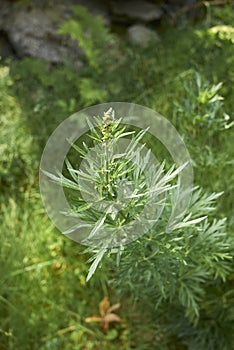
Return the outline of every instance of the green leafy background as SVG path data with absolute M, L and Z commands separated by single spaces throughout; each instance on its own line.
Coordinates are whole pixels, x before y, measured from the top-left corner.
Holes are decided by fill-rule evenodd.
M 196 292 L 198 296 L 204 292 L 207 297 L 203 299 L 199 322 L 194 326 L 186 318 L 182 309 L 176 306 L 176 299 L 170 304 L 166 297 L 157 310 L 151 306 L 157 304 L 157 291 L 150 288 L 152 278 L 157 280 L 159 289 L 162 284 L 157 277 L 156 265 L 164 262 L 160 259 L 150 260 L 154 265 L 151 269 L 144 260 L 148 248 L 137 243 L 131 247 L 133 255 L 141 257 L 139 262 L 126 258 L 117 273 L 119 278 L 116 284 L 112 283 L 112 278 L 117 269 L 115 265 L 110 265 L 107 258 L 90 281 L 86 283 L 88 253 L 82 254 L 83 248 L 60 234 L 54 227 L 46 215 L 40 199 L 38 180 L 39 161 L 47 139 L 56 126 L 74 112 L 93 104 L 111 101 L 123 101 L 139 103 L 154 109 L 169 119 L 183 136 L 194 162 L 195 182 L 209 192 L 224 192 L 213 215 L 219 219 L 227 217 L 227 232 L 233 243 L 234 210 L 233 205 L 233 191 L 234 175 L 233 168 L 234 150 L 232 121 L 234 72 L 233 27 L 234 17 L 231 5 L 211 6 L 204 19 L 196 24 L 185 23 L 175 28 L 163 29 L 160 34 L 161 40 L 156 44 L 143 49 L 126 45 L 107 29 L 100 18 L 94 19 L 87 11 L 74 8 L 74 18 L 64 24 L 60 30 L 78 40 L 86 55 L 85 64 L 81 69 L 66 65 L 53 66 L 39 59 L 29 58 L 2 62 L 0 68 L 0 228 L 1 236 L 0 255 L 1 259 L 0 270 L 0 349 L 36 350 L 57 349 L 75 350 L 98 349 L 183 349 L 211 349 L 229 350 L 233 348 L 232 330 L 234 317 L 233 302 L 234 298 L 233 277 L 233 267 L 225 276 L 225 281 L 220 278 L 215 279 Z M 84 323 L 86 317 L 98 312 L 98 305 L 104 295 L 108 295 L 112 302 L 121 302 L 120 315 L 124 322 L 113 326 L 104 334 L 97 325 Z M 137 298 L 130 300 L 130 288 L 122 290 L 125 283 L 133 283 L 128 278 L 129 268 L 136 266 L 135 284 L 131 287 L 138 290 Z M 202 281 L 205 276 L 191 270 L 192 279 Z M 84 41 L 84 33 L 88 23 L 90 28 L 90 37 Z M 175 277 L 165 275 L 165 280 L 174 281 Z M 160 243 L 162 250 L 171 248 L 163 245 L 163 238 Z M 196 258 L 205 264 L 198 251 Z M 185 275 L 184 289 L 188 288 Z

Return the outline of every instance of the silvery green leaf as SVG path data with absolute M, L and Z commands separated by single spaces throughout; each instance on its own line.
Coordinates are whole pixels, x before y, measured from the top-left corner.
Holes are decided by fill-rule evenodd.
M 91 277 L 92 277 L 96 270 L 106 251 L 106 248 L 103 248 L 99 250 L 99 252 L 94 255 L 94 260 L 89 269 L 88 275 L 87 276 L 86 281 L 89 281 Z
M 100 219 L 99 219 L 94 227 L 87 238 L 88 239 L 92 238 L 100 229 L 103 225 L 105 221 L 106 217 L 106 215 L 105 215 Z
M 135 133 L 135 131 L 130 131 L 132 132 L 123 132 L 125 133 L 121 132 L 118 136 L 117 134 L 116 140 L 118 140 L 118 139 L 126 136 L 131 135 Z
M 174 227 L 173 225 L 173 230 L 180 228 L 182 228 L 194 225 L 198 223 L 199 223 L 207 218 L 207 216 L 205 216 L 195 219 L 185 222 L 181 222 L 177 224 Z
M 81 223 L 74 225 L 74 226 L 67 230 L 62 233 L 65 235 L 75 231 L 77 229 L 85 227 L 91 227 L 91 224 L 85 223 Z
M 61 182 L 61 178 L 59 175 L 59 177 L 42 169 L 41 168 L 41 172 L 51 179 L 56 182 Z
M 68 159 L 69 158 L 65 158 L 65 163 L 69 172 L 73 179 L 77 182 L 78 178 L 77 180 L 77 175 L 74 175 L 77 173 L 73 168 L 71 164 Z

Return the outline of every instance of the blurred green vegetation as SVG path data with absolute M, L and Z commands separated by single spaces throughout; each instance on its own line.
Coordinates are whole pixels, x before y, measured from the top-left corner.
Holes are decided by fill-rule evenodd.
M 48 138 L 57 125 L 73 113 L 91 104 L 113 101 L 129 101 L 148 106 L 168 118 L 183 136 L 194 162 L 195 182 L 210 191 L 225 192 L 218 205 L 217 217 L 227 216 L 229 233 L 233 235 L 234 218 L 233 195 L 234 174 L 233 170 L 234 148 L 233 128 L 227 126 L 232 122 L 233 103 L 234 65 L 233 34 L 234 13 L 231 5 L 210 7 L 205 20 L 195 25 L 185 24 L 161 32 L 161 42 L 143 49 L 126 45 L 107 30 L 100 21 L 96 22 L 90 41 L 93 45 L 82 46 L 87 55 L 85 65 L 81 68 L 64 65 L 52 65 L 39 59 L 29 58 L 2 62 L 0 68 L 0 207 L 1 214 L 0 279 L 0 349 L 18 350 L 37 349 L 70 349 L 74 350 L 99 349 L 187 349 L 188 345 L 181 329 L 173 333 L 169 332 L 166 325 L 155 322 L 156 317 L 142 304 L 132 305 L 126 300 L 120 300 L 122 306 L 119 313 L 125 322 L 112 326 L 105 335 L 96 325 L 85 324 L 85 318 L 98 311 L 98 305 L 104 295 L 109 295 L 112 303 L 117 301 L 115 291 L 107 284 L 112 272 L 104 265 L 89 283 L 85 282 L 88 267 L 86 263 L 88 256 L 81 253 L 84 249 L 55 230 L 42 207 L 39 191 L 38 172 L 41 154 Z M 82 28 L 77 27 L 77 13 L 72 23 L 65 23 L 60 32 L 72 34 L 78 39 Z M 231 275 L 225 288 L 233 294 L 233 280 Z M 98 31 L 100 40 L 92 41 L 92 37 Z M 84 26 L 92 20 L 91 16 L 84 22 Z M 196 350 L 196 346 L 191 343 L 189 349 Z M 217 100 L 211 102 L 215 95 Z

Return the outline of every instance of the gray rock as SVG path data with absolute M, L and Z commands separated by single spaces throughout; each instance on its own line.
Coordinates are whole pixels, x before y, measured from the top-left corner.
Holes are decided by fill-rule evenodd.
M 41 58 L 51 62 L 57 62 L 72 61 L 78 59 L 81 54 L 81 50 L 78 48 L 77 43 L 73 43 L 72 40 L 62 40 L 62 36 L 57 33 L 57 27 L 49 17 L 48 12 L 46 13 L 39 9 L 33 9 L 30 11 L 22 11 L 15 13 L 12 17 L 12 24 L 8 29 L 9 38 L 19 56 L 32 56 Z
M 127 31 L 127 35 L 128 41 L 132 44 L 139 46 L 144 47 L 148 46 L 150 43 L 159 41 L 160 39 L 157 33 L 143 25 L 137 24 L 129 27 Z
M 138 20 L 139 21 L 148 22 L 160 19 L 162 16 L 162 10 L 158 6 L 147 1 L 142 0 L 132 1 L 126 1 L 120 0 L 122 1 L 111 1 L 111 10 L 112 12 L 116 17 L 119 21 Z
M 111 19 L 107 7 L 107 1 L 95 0 L 65 0 L 32 0 L 26 3 L 22 2 L 7 0 L 0 0 L 0 30 L 5 34 L 14 53 L 19 57 L 29 56 L 42 58 L 50 62 L 59 63 L 69 62 L 76 65 L 80 66 L 83 58 L 83 51 L 78 45 L 76 40 L 71 39 L 68 35 L 59 35 L 58 29 L 64 21 L 70 18 L 71 14 L 70 6 L 78 4 L 86 6 L 90 12 L 95 15 L 100 14 L 107 24 L 117 16 L 120 21 L 124 20 L 126 23 L 143 22 L 149 22 L 160 18 L 162 14 L 161 9 L 156 5 L 146 0 L 126 1 L 108 1 L 109 5 L 109 9 L 113 15 Z M 130 42 L 138 45 L 145 46 L 152 40 L 157 39 L 157 34 L 143 25 L 134 25 L 128 29 L 128 35 Z M 6 51 L 5 46 L 6 44 L 3 37 L 3 43 L 0 45 L 4 54 L 9 55 Z
M 28 6 L 23 3 L 13 2 L 5 0 L 1 0 L 0 23 L 0 29 L 6 33 L 12 46 L 18 57 L 31 56 L 41 58 L 54 63 L 60 63 L 69 62 L 74 64 L 80 66 L 83 56 L 83 51 L 78 45 L 77 41 L 72 39 L 68 36 L 60 35 L 58 29 L 64 21 L 70 17 L 72 13 L 69 7 L 76 4 L 82 5 L 86 5 L 89 11 L 95 15 L 102 15 L 106 24 L 108 20 L 107 12 L 104 7 L 93 0 L 86 1 L 82 0 L 78 1 L 68 0 L 66 4 L 61 0 L 56 1 L 52 0 L 47 3 L 34 1 Z

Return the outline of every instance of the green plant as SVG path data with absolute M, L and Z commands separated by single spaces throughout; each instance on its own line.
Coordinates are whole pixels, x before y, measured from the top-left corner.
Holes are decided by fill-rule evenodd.
M 232 199 L 230 195 L 233 189 L 233 173 L 232 169 L 233 161 L 233 149 L 230 145 L 230 141 L 233 137 L 234 125 L 233 117 L 225 112 L 226 99 L 219 93 L 225 89 L 222 83 L 214 85 L 205 80 L 199 73 L 190 70 L 180 75 L 181 84 L 183 88 L 181 97 L 173 101 L 173 113 L 172 120 L 174 124 L 184 136 L 193 159 L 193 164 L 196 169 L 196 181 L 211 191 L 225 191 L 224 195 L 219 202 L 219 208 L 221 212 L 224 212 L 230 217 L 232 209 Z
M 63 233 L 68 234 L 84 226 L 90 227 L 90 233 L 83 242 L 97 248 L 89 248 L 85 251 L 95 253 L 89 261 L 92 262 L 87 279 L 89 280 L 101 262 L 106 266 L 110 265 L 114 275 L 110 282 L 122 296 L 127 295 L 134 301 L 140 302 L 159 313 L 169 307 L 173 309 L 175 314 L 180 313 L 180 320 L 174 328 L 173 332 L 181 336 L 180 326 L 187 322 L 191 326 L 182 328 L 184 341 L 193 343 L 194 350 L 198 346 L 203 349 L 229 349 L 233 337 L 225 337 L 219 327 L 219 320 L 211 323 L 215 333 L 211 341 L 209 331 L 211 324 L 207 321 L 205 332 L 199 331 L 200 324 L 204 324 L 203 318 L 218 312 L 215 302 L 219 293 L 225 293 L 220 290 L 220 285 L 224 286 L 231 273 L 232 245 L 231 237 L 226 233 L 225 224 L 226 219 L 209 219 L 209 214 L 213 212 L 216 199 L 220 197 L 221 193 L 203 194 L 200 189 L 195 189 L 189 209 L 173 224 L 171 232 L 166 232 L 166 226 L 173 203 L 173 194 L 174 186 L 170 183 L 182 169 L 170 170 L 163 176 L 164 165 L 155 167 L 150 164 L 147 183 L 144 173 L 149 161 L 149 151 L 145 157 L 141 153 L 142 148 L 136 145 L 148 131 L 146 129 L 134 135 L 134 131 L 126 132 L 125 127 L 121 127 L 121 119 L 114 120 L 111 110 L 106 113 L 101 121 L 97 119 L 98 128 L 91 125 L 92 131 L 91 135 L 94 145 L 99 146 L 94 158 L 88 154 L 89 148 L 85 142 L 82 147 L 73 146 L 87 162 L 83 170 L 77 170 L 66 160 L 67 169 L 70 175 L 70 179 L 61 174 L 56 177 L 48 173 L 47 175 L 72 191 L 76 190 L 76 196 L 70 197 L 72 208 L 71 212 L 65 214 L 81 219 L 83 221 Z M 135 237 L 135 241 L 126 245 L 124 240 L 115 240 L 126 224 L 136 219 L 147 203 L 147 197 L 151 197 L 153 205 L 162 205 L 162 196 L 166 192 L 166 205 L 160 220 L 151 227 L 143 237 Z M 114 146 L 120 138 L 132 135 L 132 140 L 124 153 L 118 153 Z M 130 202 L 123 208 L 123 203 L 116 201 L 119 186 L 125 187 Z M 224 304 L 219 306 L 226 315 L 222 322 L 226 322 L 228 330 L 234 314 Z M 88 195 L 89 201 L 88 205 L 79 194 L 83 191 Z M 167 313 L 162 317 L 170 324 L 174 320 Z M 94 203 L 99 203 L 99 210 L 93 208 Z M 117 266 L 114 266 L 114 254 L 116 258 Z M 101 206 L 103 201 L 107 201 L 107 205 Z M 106 228 L 113 228 L 106 233 Z M 95 190 L 100 195 L 94 195 Z M 195 336 L 191 341 L 191 334 Z M 144 224 L 147 228 L 147 219 Z
M 214 218 L 229 218 L 224 225 L 233 248 L 233 181 L 233 128 L 218 130 L 217 124 L 214 132 L 209 118 L 194 122 L 189 113 L 184 113 L 189 99 L 191 106 L 197 103 L 196 70 L 201 78 L 202 90 L 223 83 L 217 94 L 223 97 L 214 120 L 222 119 L 225 111 L 232 119 L 233 103 L 233 54 L 232 31 L 234 10 L 232 5 L 214 6 L 214 1 L 206 20 L 193 25 L 186 25 L 160 30 L 161 41 L 154 46 L 142 49 L 128 46 L 114 37 L 105 49 L 102 43 L 89 36 L 95 43 L 90 52 L 94 49 L 97 68 L 84 58 L 84 66 L 78 68 L 66 65 L 51 65 L 44 61 L 30 57 L 1 63 L 0 72 L 0 153 L 0 205 L 1 217 L 0 226 L 1 238 L 0 255 L 1 259 L 0 334 L 0 347 L 5 350 L 50 349 L 82 350 L 87 349 L 163 350 L 232 349 L 233 317 L 233 272 L 229 272 L 224 283 L 219 276 L 216 280 L 210 275 L 199 285 L 204 294 L 201 301 L 196 300 L 199 311 L 199 320 L 195 325 L 185 315 L 185 308 L 179 304 L 177 295 L 174 303 L 164 299 L 155 310 L 155 288 L 158 292 L 157 268 L 154 263 L 161 269 L 157 255 L 149 258 L 150 240 L 136 242 L 118 254 L 107 252 L 89 283 L 84 282 L 88 272 L 87 261 L 92 253 L 80 254 L 83 248 L 63 237 L 53 227 L 42 208 L 38 187 L 38 171 L 41 154 L 49 136 L 60 122 L 85 106 L 104 101 L 129 101 L 148 106 L 169 118 L 185 139 L 195 166 L 195 182 L 210 192 L 225 192 L 217 201 L 217 209 L 209 212 L 209 222 Z M 94 312 L 103 295 L 108 295 L 111 301 L 121 301 L 121 316 L 123 323 L 113 325 L 105 336 L 96 325 L 85 323 L 85 318 Z M 147 275 L 152 284 L 148 293 L 138 273 L 135 289 L 134 282 L 128 284 L 139 267 L 144 282 Z M 95 18 L 89 14 L 89 20 L 83 25 L 81 34 L 72 36 L 77 40 L 93 25 Z M 142 250 L 140 263 L 130 252 L 143 242 L 146 248 Z M 152 245 L 159 244 L 162 250 L 160 258 L 171 248 L 163 246 L 162 235 Z M 211 107 L 207 98 L 205 105 L 200 105 L 203 116 Z M 198 261 L 206 267 L 205 257 L 206 253 L 202 250 L 204 256 Z M 169 268 L 175 268 L 175 259 L 170 259 Z M 126 287 L 125 279 L 127 266 L 130 270 Z M 189 93 L 185 88 L 191 84 L 194 93 Z M 198 233 L 191 232 L 196 241 Z M 119 268 L 115 263 L 121 257 Z M 131 293 L 137 301 L 131 302 Z M 110 33 L 105 26 L 103 33 L 107 31 L 110 39 Z M 174 102 L 180 105 L 179 112 Z M 169 285 L 165 277 L 163 282 Z M 101 56 L 96 55 L 98 49 Z
M 84 162 L 81 169 L 74 168 L 69 160 L 65 160 L 70 179 L 60 173 L 56 176 L 45 171 L 45 174 L 55 181 L 60 183 L 69 190 L 67 195 L 71 203 L 72 211 L 63 214 L 79 219 L 78 223 L 64 232 L 64 234 L 69 234 L 79 228 L 91 228 L 88 236 L 81 242 L 85 244 L 100 247 L 97 256 L 92 265 L 88 276 L 88 280 L 95 270 L 99 261 L 108 247 L 121 246 L 128 241 L 128 234 L 133 239 L 138 237 L 139 233 L 133 225 L 136 219 L 142 231 L 144 226 L 155 221 L 164 204 L 164 194 L 176 187 L 172 185 L 172 181 L 185 165 L 181 166 L 174 171 L 174 166 L 164 174 L 164 162 L 160 165 L 151 164 L 151 150 L 145 151 L 144 144 L 139 144 L 146 135 L 148 129 L 139 131 L 128 131 L 120 118 L 115 121 L 113 109 L 111 109 L 104 114 L 102 121 L 96 118 L 96 127 L 87 121 L 93 131 L 89 136 L 93 141 L 93 146 L 89 147 L 84 140 L 81 148 L 76 145 L 72 145 Z M 132 136 L 130 143 L 121 150 L 118 143 L 126 137 Z M 125 230 L 125 226 L 129 226 L 128 231 L 132 226 L 132 233 Z M 90 148 L 95 150 L 94 154 L 89 152 Z M 72 195 L 71 191 L 77 191 Z M 141 212 L 145 213 L 141 218 Z M 144 207 L 147 207 L 146 213 Z
M 190 80 L 187 79 L 183 81 L 183 85 L 185 92 L 183 99 L 180 103 L 175 101 L 174 117 L 173 119 L 176 125 L 178 125 L 180 120 L 180 127 L 184 129 L 188 126 L 190 135 L 194 132 L 198 132 L 193 136 L 197 138 L 197 133 L 207 133 L 209 137 L 219 131 L 228 129 L 234 125 L 234 122 L 230 122 L 230 116 L 223 111 L 222 110 L 224 98 L 218 93 L 222 87 L 222 82 L 216 85 L 212 85 L 202 81 L 202 77 L 199 73 L 195 72 L 194 77 Z M 189 118 L 191 126 L 187 123 Z

